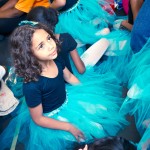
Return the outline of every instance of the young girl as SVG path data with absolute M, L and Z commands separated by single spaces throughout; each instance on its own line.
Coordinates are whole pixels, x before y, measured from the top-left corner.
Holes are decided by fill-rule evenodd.
M 84 64 L 80 58 L 76 49 L 77 44 L 75 40 L 73 39 L 71 35 L 67 33 L 62 33 L 64 34 L 56 34 L 56 38 L 60 40 L 58 41 L 61 41 L 61 48 L 60 55 L 58 56 L 62 57 L 65 63 L 65 65 L 69 70 L 72 74 L 72 70 L 69 58 L 69 53 L 71 57 L 73 62 L 74 63 L 76 68 L 79 73 L 83 74 L 85 72 L 85 68 Z M 40 22 L 46 25 L 47 25 L 53 32 L 55 27 L 58 22 L 58 13 L 55 9 L 39 6 L 34 8 L 29 12 L 27 16 L 27 20 Z
M 86 44 L 92 44 L 99 40 L 104 35 L 109 33 L 108 24 L 112 24 L 115 18 L 115 14 L 110 14 L 100 6 L 109 5 L 106 1 L 102 0 L 50 0 L 50 7 L 55 8 L 53 9 L 58 9 L 60 13 L 59 17 L 59 21 L 55 29 L 56 34 L 57 33 L 66 33 L 66 32 L 70 34 L 76 39 L 80 41 L 81 43 Z
M 0 136 L 2 149 L 9 146 L 15 126 L 19 123 L 20 127 L 19 140 L 24 143 L 27 149 L 48 149 L 52 150 L 63 149 L 73 149 L 74 144 L 77 142 L 83 142 L 87 143 L 90 139 L 103 137 L 109 135 L 116 135 L 118 132 L 126 122 L 120 113 L 118 113 L 120 105 L 122 101 L 120 89 L 121 90 L 120 86 L 115 85 L 116 82 L 115 77 L 109 74 L 105 76 L 101 75 L 94 76 L 88 76 L 88 82 L 81 83 L 74 75 L 70 73 L 63 63 L 57 59 L 59 48 L 59 43 L 50 30 L 45 26 L 36 22 L 26 22 L 26 24 L 17 28 L 13 33 L 11 37 L 11 44 L 16 72 L 19 76 L 24 78 L 23 90 L 24 92 L 26 102 L 29 109 L 21 110 L 19 115 L 11 123 L 5 131 Z M 66 91 L 64 79 L 67 82 L 75 86 L 66 85 L 68 91 Z M 110 126 L 111 123 L 111 130 Z

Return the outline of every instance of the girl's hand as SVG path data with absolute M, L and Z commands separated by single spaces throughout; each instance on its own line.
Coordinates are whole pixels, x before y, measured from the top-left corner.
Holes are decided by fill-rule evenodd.
M 70 123 L 69 127 L 69 130 L 68 131 L 75 136 L 76 140 L 79 142 L 83 142 L 85 138 L 82 132 L 72 125 Z

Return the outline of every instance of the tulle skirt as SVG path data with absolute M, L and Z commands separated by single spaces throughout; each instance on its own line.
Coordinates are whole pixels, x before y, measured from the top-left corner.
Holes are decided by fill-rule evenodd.
M 148 121 L 147 127 L 145 126 L 147 128 L 144 134 L 139 143 L 137 147 L 138 150 L 150 150 L 150 119 L 146 121 Z
M 61 13 L 59 16 L 59 21 L 57 25 L 56 24 L 55 32 L 58 33 L 66 33 L 66 32 L 70 34 L 76 39 L 85 44 L 92 44 L 94 43 L 102 37 L 104 33 L 101 34 L 101 30 L 108 27 L 108 24 L 113 24 L 113 23 L 115 19 L 115 13 L 111 14 L 105 10 L 103 6 L 109 6 L 109 9 L 113 11 L 109 4 L 106 1 L 102 0 L 78 0 L 78 1 L 73 7 L 66 11 Z
M 19 124 L 19 134 L 18 141 L 23 142 L 26 149 L 37 149 L 42 150 L 40 149 L 47 150 L 45 149 L 56 150 L 72 149 L 76 144 L 88 143 L 94 138 L 100 138 L 105 137 L 111 135 L 115 136 L 127 123 L 123 115 L 118 112 L 123 101 L 122 94 L 122 88 L 119 84 L 116 78 L 112 73 L 108 73 L 104 75 L 99 75 L 93 72 L 93 70 L 88 70 L 85 75 L 80 78 L 82 84 L 74 86 L 67 85 L 66 90 L 67 88 L 67 98 L 64 104 L 59 108 L 50 113 L 42 114 L 51 118 L 62 121 L 69 122 L 75 126 L 83 132 L 86 140 L 82 140 L 78 143 L 75 138 L 71 133 L 65 131 L 59 130 L 55 130 L 41 127 L 37 125 L 33 122 L 29 113 L 26 105 L 24 104 L 19 113 L 17 117 L 13 119 L 4 132 L 0 136 L 0 144 L 2 149 L 10 146 L 16 126 Z
M 150 118 L 150 75 L 150 59 L 149 61 L 150 53 L 150 41 L 147 42 L 147 43 L 140 52 L 134 55 L 133 56 L 131 61 L 128 65 L 128 72 L 127 72 L 129 76 L 128 87 L 129 90 L 127 94 L 127 97 L 123 104 L 121 108 L 121 112 L 125 114 L 129 114 L 134 116 L 135 118 L 135 120 L 136 126 L 141 136 L 143 136 L 143 134 L 145 134 L 146 129 L 143 125 L 145 121 L 146 120 Z
M 128 69 L 127 67 L 132 58 L 133 53 L 130 47 L 130 32 L 123 30 L 114 30 L 109 34 L 104 37 L 108 40 L 110 44 L 108 48 L 103 57 L 95 67 L 96 71 L 100 74 L 104 74 L 108 72 L 113 72 L 116 76 L 122 85 L 126 85 L 128 82 L 129 78 L 128 71 L 127 73 Z

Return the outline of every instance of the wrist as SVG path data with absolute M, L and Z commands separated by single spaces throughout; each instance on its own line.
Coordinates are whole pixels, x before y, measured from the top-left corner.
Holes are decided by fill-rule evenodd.
M 71 128 L 71 124 L 67 123 L 66 124 L 66 131 L 68 131 L 69 132 Z

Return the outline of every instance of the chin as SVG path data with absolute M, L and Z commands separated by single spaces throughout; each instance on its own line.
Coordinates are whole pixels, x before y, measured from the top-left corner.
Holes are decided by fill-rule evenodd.
M 53 59 L 56 59 L 58 55 L 57 52 L 53 57 Z

